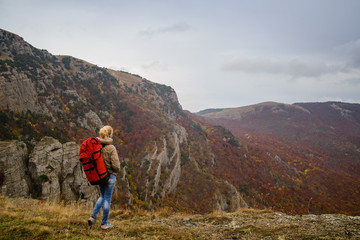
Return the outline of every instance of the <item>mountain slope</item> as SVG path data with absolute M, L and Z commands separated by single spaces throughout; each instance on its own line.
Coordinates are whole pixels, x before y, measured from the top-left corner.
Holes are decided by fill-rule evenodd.
M 299 173 L 301 177 L 296 180 L 279 185 L 280 188 L 302 188 L 296 191 L 302 196 L 308 199 L 308 203 L 304 202 L 312 211 L 319 212 L 333 208 L 353 210 L 359 200 L 360 162 L 360 105 L 334 102 L 322 103 L 300 103 L 292 105 L 269 102 L 240 108 L 224 109 L 220 111 L 200 114 L 209 122 L 221 125 L 229 129 L 242 143 L 261 149 L 277 159 L 284 167 Z M 294 183 L 298 182 L 298 187 Z

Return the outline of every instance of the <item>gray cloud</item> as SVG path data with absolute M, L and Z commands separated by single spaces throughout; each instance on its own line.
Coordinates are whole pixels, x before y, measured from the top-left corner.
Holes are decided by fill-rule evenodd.
M 360 69 L 360 39 L 357 39 L 359 40 L 349 42 L 345 44 L 335 48 L 334 51 L 336 54 L 343 58 L 346 63 L 346 66 L 350 68 L 355 68 Z
M 175 23 L 175 24 L 159 28 L 151 29 L 151 28 L 140 32 L 140 35 L 151 37 L 155 35 L 166 34 L 164 33 L 181 32 L 185 32 L 191 29 L 191 27 L 189 24 L 185 23 Z
M 360 85 L 360 78 L 354 78 L 350 79 L 346 79 L 342 81 L 343 83 L 351 85 L 358 86 Z
M 167 70 L 167 66 L 159 61 L 154 61 L 152 62 L 147 64 L 143 64 L 141 67 L 146 71 L 165 71 Z
M 231 59 L 223 65 L 222 69 L 226 71 L 236 71 L 250 73 L 261 73 L 276 74 L 289 75 L 293 77 L 318 77 L 325 74 L 334 73 L 340 71 L 343 67 L 338 64 L 330 64 L 319 62 L 311 62 L 297 59 L 285 60 L 275 60 L 264 58 L 244 58 L 236 57 Z

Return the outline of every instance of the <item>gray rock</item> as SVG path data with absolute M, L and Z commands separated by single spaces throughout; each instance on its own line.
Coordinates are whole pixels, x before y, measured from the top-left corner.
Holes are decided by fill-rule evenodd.
M 37 143 L 30 157 L 29 164 L 29 170 L 33 180 L 41 185 L 41 198 L 56 201 L 64 200 L 75 201 L 80 200 L 94 202 L 98 196 L 97 190 L 95 186 L 90 186 L 82 170 L 79 155 L 80 145 L 73 142 L 62 144 L 57 140 L 50 137 L 45 137 L 38 143 Z
M 27 77 L 24 73 L 13 70 L 11 75 L 7 78 L 3 76 L 0 76 L 0 108 L 8 108 L 14 111 L 18 112 L 30 110 L 30 111 L 35 112 L 43 113 L 41 106 L 38 104 L 37 100 L 38 100 L 36 91 L 34 83 Z
M 0 142 L 0 174 L 2 174 L 3 182 L 1 186 L 1 194 L 12 197 L 29 197 L 29 187 L 27 182 L 25 173 L 26 167 L 27 149 L 26 145 L 22 142 L 16 141 L 8 141 L 4 142 Z
M 103 125 L 103 124 L 99 116 L 94 112 L 90 110 L 89 112 L 85 114 L 85 117 L 78 117 L 77 123 L 82 127 L 86 129 L 90 130 L 94 132 L 97 130 L 95 129 L 100 129 Z
M 218 186 L 218 190 L 214 193 L 215 207 L 214 205 L 215 210 L 220 211 L 229 211 L 231 212 L 235 211 L 240 208 L 248 208 L 248 205 L 237 190 L 232 184 L 227 181 L 225 181 L 222 185 Z M 220 189 L 222 189 L 221 193 Z
M 30 156 L 29 165 L 29 169 L 33 180 L 41 186 L 41 198 L 53 200 L 59 202 L 60 200 L 60 189 L 59 176 L 61 176 L 61 166 L 63 154 L 62 144 L 58 141 L 52 138 L 48 137 L 44 137 L 34 148 L 33 152 Z
M 98 197 L 98 192 L 96 187 L 89 184 L 83 171 L 79 159 L 79 155 L 80 145 L 73 142 L 62 144 L 57 140 L 50 137 L 44 137 L 40 142 L 36 143 L 32 153 L 28 155 L 26 146 L 23 142 L 17 141 L 10 141 L 0 142 L 0 185 L 1 194 L 12 197 L 27 197 L 31 196 L 58 202 L 62 200 L 87 202 L 90 206 L 93 205 Z M 28 168 L 26 162 L 29 158 Z

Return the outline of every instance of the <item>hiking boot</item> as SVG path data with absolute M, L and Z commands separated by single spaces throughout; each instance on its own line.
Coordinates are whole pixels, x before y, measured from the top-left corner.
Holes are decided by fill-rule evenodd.
M 88 220 L 89 227 L 91 228 L 95 225 L 96 221 L 96 219 L 92 217 L 91 216 Z
M 110 223 L 106 223 L 108 224 L 103 224 L 101 225 L 101 229 L 105 230 L 113 227 L 114 226 Z

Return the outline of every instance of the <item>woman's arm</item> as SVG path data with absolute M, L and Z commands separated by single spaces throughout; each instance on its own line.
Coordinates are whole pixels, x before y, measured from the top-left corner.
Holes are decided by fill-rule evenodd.
M 111 160 L 111 169 L 115 172 L 117 173 L 120 172 L 120 163 L 117 151 L 115 147 L 116 146 L 112 146 L 113 148 L 111 152 L 110 158 Z

